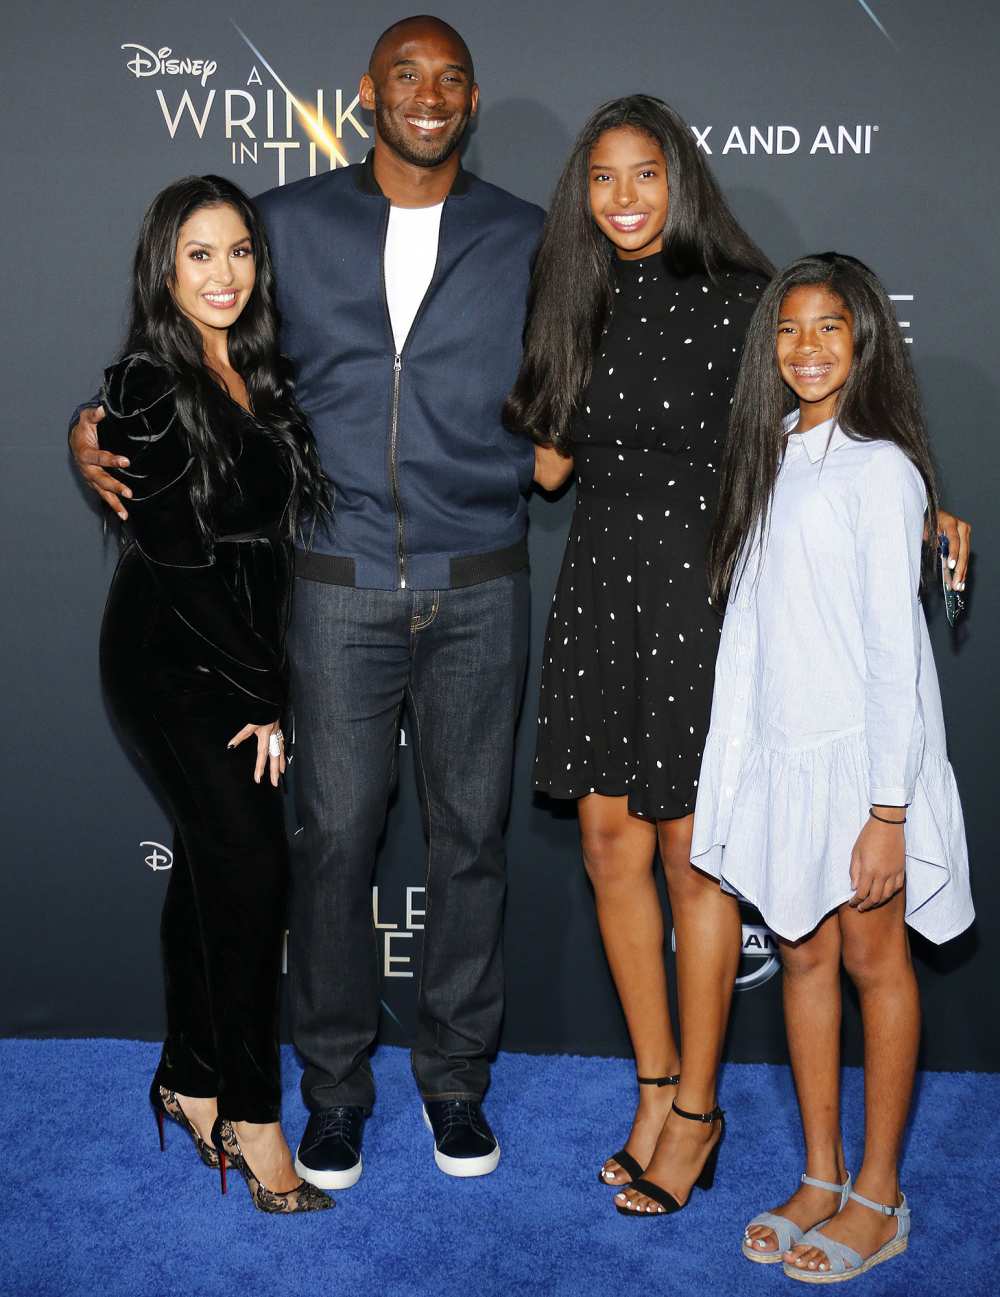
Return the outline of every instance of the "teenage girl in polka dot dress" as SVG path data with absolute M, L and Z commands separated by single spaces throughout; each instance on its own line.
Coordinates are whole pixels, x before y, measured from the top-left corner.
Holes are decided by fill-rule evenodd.
M 746 328 L 772 267 L 735 221 L 682 120 L 658 99 L 633 95 L 600 108 L 583 129 L 557 187 L 536 263 L 523 366 L 507 408 L 510 425 L 536 439 L 536 482 L 551 490 L 577 471 L 577 501 L 547 630 L 542 673 L 535 783 L 550 796 L 577 799 L 584 862 L 593 883 L 602 938 L 629 1027 L 640 1079 L 638 1111 L 626 1144 L 601 1167 L 602 1182 L 620 1187 L 645 1173 L 683 1204 L 719 1137 L 721 1122 L 684 1120 L 671 1110 L 708 1115 L 716 1106 L 716 1074 L 739 950 L 740 918 L 736 901 L 688 863 L 701 753 L 708 725 L 721 620 L 709 604 L 705 562 L 731 394 Z M 664 925 L 652 869 L 657 847 L 665 870 L 677 943 L 678 992 L 684 1048 L 683 1070 L 670 1018 L 663 953 Z

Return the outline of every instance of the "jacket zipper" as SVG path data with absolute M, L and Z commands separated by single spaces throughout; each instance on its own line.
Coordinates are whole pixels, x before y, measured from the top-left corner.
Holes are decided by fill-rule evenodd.
M 390 487 L 397 524 L 397 560 L 400 589 L 406 589 L 406 557 L 404 520 L 399 485 L 397 458 L 399 409 L 402 357 L 401 352 L 396 352 L 391 317 L 389 313 L 385 279 L 385 245 L 387 236 L 390 206 L 387 201 L 381 239 L 380 270 L 384 310 L 389 336 L 393 343 L 394 355 L 389 454 L 389 467 Z M 412 323 L 402 350 L 405 350 L 423 313 L 436 279 L 441 257 L 441 234 L 445 213 L 443 209 L 439 226 L 437 253 L 432 275 Z
M 400 589 L 406 589 L 406 563 L 405 540 L 402 506 L 399 491 L 397 456 L 399 401 L 401 374 L 401 357 L 397 353 L 394 358 L 394 364 L 389 457 L 390 483 L 397 524 L 397 552 Z
M 400 589 L 406 589 L 406 562 L 404 521 L 399 486 L 397 458 L 399 414 L 399 399 L 401 375 L 401 355 L 396 352 L 391 318 L 389 313 L 385 279 L 385 248 L 389 223 L 390 204 L 386 201 L 380 241 L 380 274 L 384 312 L 389 339 L 393 342 L 394 353 L 388 462 L 390 489 L 397 526 L 397 570 Z

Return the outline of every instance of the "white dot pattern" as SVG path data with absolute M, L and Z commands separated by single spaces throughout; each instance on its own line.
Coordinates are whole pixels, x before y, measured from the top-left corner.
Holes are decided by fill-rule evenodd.
M 632 812 L 654 819 L 684 816 L 694 809 L 701 756 L 708 725 L 721 621 L 708 603 L 704 556 L 717 494 L 717 472 L 743 336 L 762 284 L 725 274 L 715 285 L 702 276 L 675 277 L 659 260 L 616 264 L 613 304 L 572 436 L 577 480 L 577 500 L 547 628 L 542 667 L 535 774 L 536 787 L 554 797 L 577 798 L 591 792 L 628 796 Z

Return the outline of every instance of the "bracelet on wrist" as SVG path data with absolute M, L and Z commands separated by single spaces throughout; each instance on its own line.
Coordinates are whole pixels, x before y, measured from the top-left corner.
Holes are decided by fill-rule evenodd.
M 876 813 L 874 809 L 870 807 L 869 812 L 870 817 L 884 824 L 895 825 L 901 826 L 905 824 L 907 818 L 905 814 L 901 819 L 897 820 L 884 817 Z

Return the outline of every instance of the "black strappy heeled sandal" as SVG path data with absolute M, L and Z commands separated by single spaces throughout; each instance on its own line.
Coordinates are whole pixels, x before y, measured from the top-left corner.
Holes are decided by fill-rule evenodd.
M 608 1157 L 599 1172 L 598 1179 L 601 1184 L 619 1189 L 626 1187 L 621 1182 L 609 1181 L 606 1177 L 607 1173 L 605 1169 L 608 1161 L 615 1161 L 630 1177 L 632 1181 L 641 1176 L 644 1169 L 632 1155 L 623 1148 Z M 638 1084 L 643 1085 L 652 1085 L 661 1088 L 665 1086 L 677 1086 L 681 1080 L 679 1074 L 669 1076 L 659 1077 L 636 1077 Z
M 616 1203 L 618 1213 L 629 1217 L 646 1218 L 675 1213 L 683 1209 L 690 1200 L 690 1194 L 685 1202 L 681 1203 L 663 1187 L 640 1176 L 627 1187 L 637 1191 L 657 1204 L 660 1210 L 633 1210 L 627 1206 Z M 721 1122 L 720 1134 L 693 1186 L 707 1191 L 712 1188 L 720 1149 L 725 1133 L 725 1114 L 718 1105 L 709 1113 L 691 1113 L 681 1109 L 673 1102 L 672 1111 L 682 1118 L 711 1125 L 717 1121 Z

